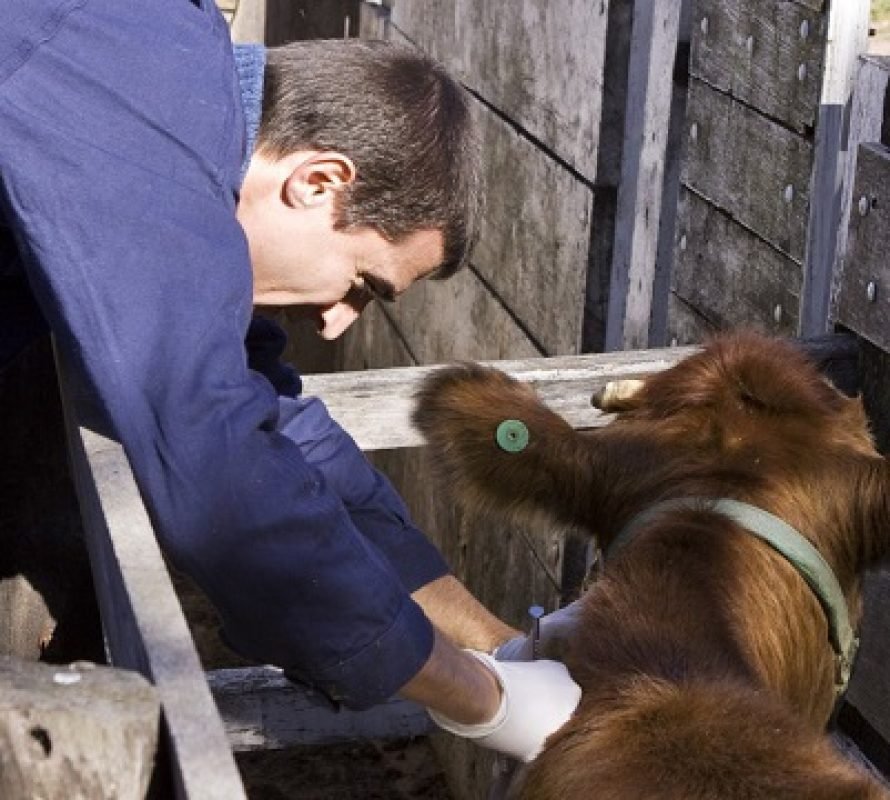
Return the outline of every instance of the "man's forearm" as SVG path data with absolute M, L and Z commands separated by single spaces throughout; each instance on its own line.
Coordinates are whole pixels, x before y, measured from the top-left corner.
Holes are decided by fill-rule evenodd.
M 489 652 L 506 640 L 521 634 L 521 632 L 504 623 L 490 612 L 452 575 L 446 575 L 414 591 L 412 597 L 437 629 L 459 647 Z
M 477 658 L 459 649 L 437 630 L 433 651 L 423 668 L 398 692 L 402 697 L 414 701 L 464 725 L 477 725 L 491 720 L 497 712 L 501 701 L 501 690 L 496 677 Z

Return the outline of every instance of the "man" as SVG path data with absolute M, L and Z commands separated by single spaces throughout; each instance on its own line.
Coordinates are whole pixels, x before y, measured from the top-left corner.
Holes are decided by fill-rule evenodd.
M 579 691 L 560 664 L 496 664 L 486 653 L 516 633 L 486 612 L 449 574 L 440 556 L 411 524 L 400 500 L 318 403 L 297 398 L 299 380 L 276 362 L 276 346 L 260 321 L 250 325 L 252 305 L 300 305 L 315 313 L 322 336 L 338 337 L 372 298 L 393 299 L 421 277 L 450 274 L 464 262 L 474 235 L 475 163 L 465 100 L 437 65 L 390 48 L 340 42 L 271 53 L 267 70 L 262 49 L 240 51 L 236 71 L 227 29 L 211 0 L 121 3 L 117 0 L 0 0 L 0 160 L 2 221 L 6 229 L 3 304 L 17 309 L 17 332 L 51 328 L 60 354 L 74 369 L 79 414 L 123 443 L 165 552 L 204 589 L 222 616 L 225 636 L 234 648 L 259 661 L 277 664 L 346 705 L 363 708 L 398 692 L 428 706 L 444 726 L 519 758 L 530 758 L 576 706 Z

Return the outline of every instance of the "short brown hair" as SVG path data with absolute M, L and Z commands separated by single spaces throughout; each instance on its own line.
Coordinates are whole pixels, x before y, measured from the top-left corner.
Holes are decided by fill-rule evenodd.
M 302 148 L 339 151 L 350 157 L 356 165 L 356 179 L 339 197 L 336 228 L 371 226 L 392 242 L 425 227 L 443 230 L 445 255 L 436 277 L 448 277 L 465 264 L 477 236 L 479 209 L 478 145 L 472 124 L 467 93 L 438 63 L 415 50 L 385 42 L 354 40 L 308 40 L 268 49 L 262 115 L 257 147 L 276 158 Z

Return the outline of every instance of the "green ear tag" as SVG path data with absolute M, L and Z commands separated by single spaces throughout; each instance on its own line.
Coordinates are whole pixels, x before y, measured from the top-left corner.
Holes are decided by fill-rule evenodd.
M 514 453 L 519 452 L 525 449 L 529 442 L 530 435 L 527 427 L 522 421 L 513 419 L 507 419 L 500 423 L 496 432 L 496 439 L 498 444 L 501 449 L 507 452 Z

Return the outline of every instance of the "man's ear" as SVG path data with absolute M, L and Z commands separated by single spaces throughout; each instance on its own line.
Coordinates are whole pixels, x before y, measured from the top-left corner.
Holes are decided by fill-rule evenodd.
M 313 154 L 299 163 L 292 171 L 285 181 L 284 196 L 287 203 L 293 207 L 317 207 L 333 201 L 337 191 L 343 186 L 355 181 L 356 169 L 351 159 L 339 152 L 327 151 Z

